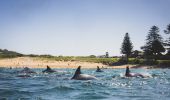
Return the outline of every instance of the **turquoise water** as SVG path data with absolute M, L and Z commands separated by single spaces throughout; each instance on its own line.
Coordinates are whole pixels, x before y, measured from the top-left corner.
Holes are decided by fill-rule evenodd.
M 42 69 L 32 69 L 38 73 L 34 74 L 29 77 L 25 78 L 19 77 L 15 77 L 19 74 L 15 72 L 22 69 L 8 69 L 0 68 L 0 100 L 170 100 L 170 69 L 151 69 L 147 70 L 145 69 L 132 69 L 131 72 L 138 72 L 151 75 L 153 76 L 149 78 L 128 78 L 122 77 L 126 69 L 102 69 L 105 71 L 100 73 L 95 72 L 96 69 L 82 69 L 82 72 L 87 74 L 94 75 L 99 79 L 97 80 L 86 81 L 74 80 L 70 80 L 74 73 L 75 69 L 54 69 L 59 70 L 64 72 L 60 72 L 51 74 L 45 74 L 41 73 Z

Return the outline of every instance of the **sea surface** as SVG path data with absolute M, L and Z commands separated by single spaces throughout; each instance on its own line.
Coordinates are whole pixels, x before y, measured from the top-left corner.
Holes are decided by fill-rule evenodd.
M 98 80 L 83 81 L 79 80 L 71 80 L 71 76 L 72 77 L 76 69 L 54 69 L 60 72 L 49 74 L 43 74 L 41 71 L 45 69 L 32 69 L 38 73 L 36 74 L 32 74 L 31 77 L 17 77 L 18 75 L 17 71 L 23 70 L 18 68 L 14 69 L 4 68 L 0 68 L 0 100 L 170 100 L 170 69 L 131 69 L 131 72 L 137 72 L 152 76 L 148 78 L 142 78 L 138 77 L 128 78 L 124 77 L 125 69 L 103 69 L 104 72 L 95 72 L 96 69 L 82 69 L 83 73 L 92 75 L 97 76 Z

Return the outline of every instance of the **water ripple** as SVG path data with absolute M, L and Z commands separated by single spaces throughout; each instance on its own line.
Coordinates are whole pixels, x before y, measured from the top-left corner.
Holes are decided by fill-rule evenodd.
M 156 99 L 169 100 L 170 96 L 170 69 L 165 70 L 161 69 L 153 69 L 145 71 L 136 69 L 133 69 L 133 71 L 140 72 L 142 71 L 148 74 L 152 75 L 152 77 L 146 78 L 127 78 L 123 75 L 125 70 L 123 69 L 105 69 L 104 72 L 100 73 L 96 73 L 94 69 L 84 69 L 83 72 L 89 74 L 96 76 L 98 80 L 85 81 L 75 80 L 70 80 L 74 73 L 74 70 L 70 69 L 59 69 L 64 72 L 59 73 L 47 74 L 40 73 L 42 69 L 33 69 L 38 72 L 35 74 L 31 75 L 31 77 L 22 78 L 20 77 L 16 77 L 18 74 L 15 72 L 19 69 L 12 69 L 14 70 L 6 69 L 1 69 L 0 67 L 0 100 L 6 98 L 9 100 L 62 100 L 60 99 L 67 100 L 76 100 L 74 99 L 83 100 L 96 100 L 100 99 L 105 100 L 152 100 Z

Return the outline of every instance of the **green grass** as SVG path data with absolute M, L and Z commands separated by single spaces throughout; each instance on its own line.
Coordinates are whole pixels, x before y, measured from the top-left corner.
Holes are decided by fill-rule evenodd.
M 61 61 L 74 61 L 89 62 L 102 63 L 102 64 L 111 65 L 111 64 L 116 62 L 120 59 L 118 58 L 96 58 L 84 57 L 80 57 L 66 56 L 61 56 L 57 57 L 51 56 L 52 57 L 49 56 L 47 57 L 37 57 L 37 59 L 46 60 Z
M 45 60 L 60 61 L 73 61 L 88 62 L 101 63 L 107 65 L 113 65 L 115 63 L 120 61 L 120 58 L 96 58 L 86 57 L 82 57 L 66 56 L 61 56 L 57 57 L 53 56 L 43 56 L 39 57 L 35 57 L 38 59 Z M 128 64 L 132 64 L 147 65 L 155 65 L 166 66 L 170 66 L 170 60 L 156 60 L 158 61 L 150 60 L 141 59 L 133 58 L 129 58 L 129 60 Z M 124 64 L 126 63 L 121 63 Z
M 134 64 L 147 65 L 155 65 L 159 66 L 163 68 L 166 67 L 166 68 L 170 68 L 170 60 L 155 60 L 157 61 L 153 60 L 139 59 L 134 58 L 130 58 L 129 60 L 129 64 Z

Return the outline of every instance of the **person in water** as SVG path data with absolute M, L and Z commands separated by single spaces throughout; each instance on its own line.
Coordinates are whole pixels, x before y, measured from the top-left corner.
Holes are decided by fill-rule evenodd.
M 98 65 L 97 68 L 96 72 L 103 72 L 99 67 Z
M 126 68 L 126 71 L 125 76 L 128 77 L 140 77 L 144 78 L 144 75 L 143 75 L 139 73 L 131 73 L 128 65 Z

